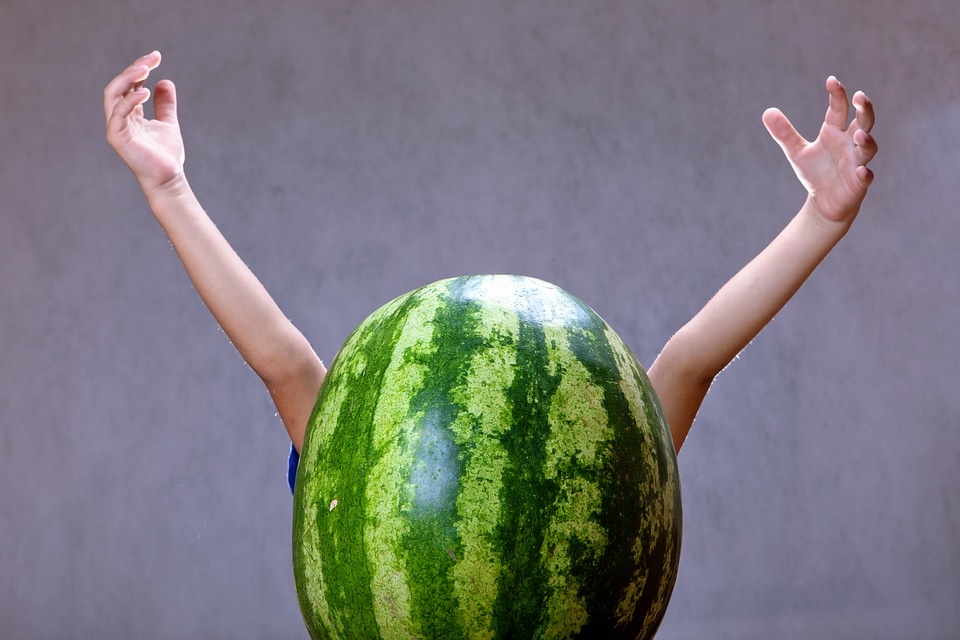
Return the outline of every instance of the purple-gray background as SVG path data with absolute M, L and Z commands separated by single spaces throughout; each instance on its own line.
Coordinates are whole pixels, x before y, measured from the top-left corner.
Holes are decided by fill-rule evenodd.
M 190 178 L 206 209 L 324 359 L 330 359 L 353 325 L 389 298 L 443 276 L 487 272 L 523 273 L 553 281 L 595 306 L 648 366 L 666 339 L 791 218 L 805 194 L 759 120 L 765 106 L 781 106 L 805 135 L 814 136 L 827 104 L 822 82 L 831 73 L 870 94 L 878 107 L 876 181 L 854 229 L 783 313 L 715 384 L 681 456 L 686 528 L 680 576 L 660 639 L 960 638 L 960 250 L 960 43 L 960 6 L 952 0 L 900 1 L 485 2 L 244 0 L 130 1 L 0 0 L 0 637 L 5 639 L 168 638 L 304 638 L 290 568 L 290 497 L 284 481 L 287 441 L 267 395 L 204 310 L 131 175 L 104 142 L 101 89 L 131 59 L 157 47 L 166 57 L 158 75 L 178 82 Z

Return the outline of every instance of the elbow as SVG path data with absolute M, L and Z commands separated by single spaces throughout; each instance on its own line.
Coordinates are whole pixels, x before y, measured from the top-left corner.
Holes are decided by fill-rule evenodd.
M 242 353 L 249 356 L 248 363 L 268 388 L 288 386 L 292 380 L 309 379 L 318 375 L 322 377 L 324 370 L 322 363 L 304 336 L 290 322 L 285 322 L 267 333 L 273 337 L 268 341 L 258 345 L 256 350 L 251 349 Z
M 666 344 L 651 368 L 651 373 L 656 369 L 663 373 L 663 378 L 670 381 L 670 384 L 678 384 L 688 388 L 701 389 L 706 392 L 723 367 L 712 362 L 707 352 L 687 336 L 684 328 L 677 332 Z
M 257 372 L 265 386 L 269 389 L 286 388 L 309 381 L 323 379 L 325 372 L 325 368 L 322 362 L 312 349 L 292 350 L 290 352 L 273 354 L 269 363 L 259 368 Z

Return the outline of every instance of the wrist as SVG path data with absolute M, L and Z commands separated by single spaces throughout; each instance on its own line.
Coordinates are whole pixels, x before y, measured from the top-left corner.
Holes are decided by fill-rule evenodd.
M 160 184 L 146 184 L 141 181 L 141 187 L 152 210 L 156 212 L 158 208 L 165 208 L 165 204 L 181 200 L 185 197 L 192 197 L 193 193 L 185 174 L 181 171 L 172 178 Z
M 187 220 L 194 219 L 196 214 L 203 214 L 202 208 L 186 178 L 182 172 L 174 178 L 162 184 L 144 188 L 149 208 L 160 225 L 169 235 L 182 226 Z
M 813 196 L 809 195 L 800 211 L 800 218 L 818 235 L 838 241 L 847 233 L 853 222 L 856 214 L 840 219 L 826 215 L 819 208 Z

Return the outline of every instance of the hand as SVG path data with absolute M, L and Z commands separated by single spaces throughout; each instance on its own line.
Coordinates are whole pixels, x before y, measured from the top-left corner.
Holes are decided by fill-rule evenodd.
M 849 103 L 845 89 L 835 77 L 831 76 L 825 81 L 829 96 L 829 106 L 818 136 L 812 143 L 804 139 L 780 110 L 772 108 L 764 112 L 763 121 L 771 136 L 778 142 L 818 212 L 826 219 L 850 224 L 855 217 L 874 175 L 867 165 L 877 152 L 877 145 L 870 133 L 875 121 L 873 105 L 865 93 L 857 92 L 852 99 L 856 117 L 847 125 Z
M 151 92 L 143 86 L 152 70 L 159 66 L 161 59 L 160 53 L 155 51 L 138 59 L 108 84 L 104 92 L 104 107 L 107 124 L 107 141 L 138 178 L 145 192 L 167 186 L 183 175 L 184 148 L 176 112 L 176 92 L 174 84 L 166 79 L 156 85 L 154 100 L 155 120 L 145 119 L 143 105 L 148 99 Z

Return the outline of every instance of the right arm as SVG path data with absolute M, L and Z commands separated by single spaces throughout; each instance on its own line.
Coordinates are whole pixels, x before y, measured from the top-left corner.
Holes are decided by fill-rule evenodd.
M 285 316 L 259 281 L 231 247 L 201 206 L 188 183 L 183 170 L 184 152 L 176 111 L 176 89 L 171 81 L 157 83 L 154 100 L 156 120 L 145 120 L 142 106 L 150 96 L 143 86 L 150 72 L 160 64 L 160 53 L 154 52 L 137 60 L 106 87 L 104 97 L 108 141 L 137 177 L 154 215 L 170 239 L 198 293 L 237 350 L 266 385 L 295 449 L 300 450 L 307 423 L 326 369 L 302 334 Z

